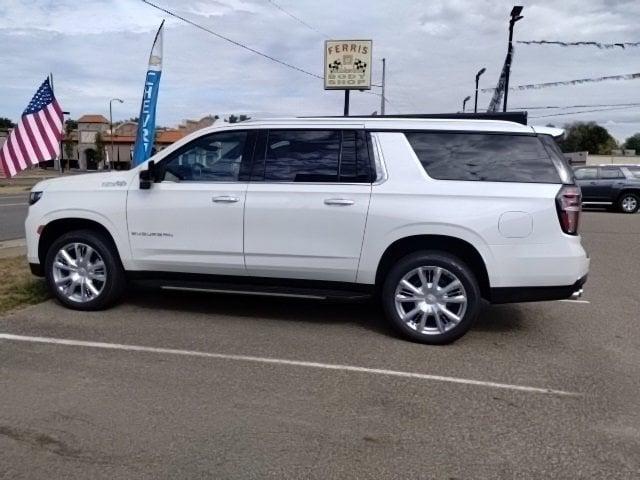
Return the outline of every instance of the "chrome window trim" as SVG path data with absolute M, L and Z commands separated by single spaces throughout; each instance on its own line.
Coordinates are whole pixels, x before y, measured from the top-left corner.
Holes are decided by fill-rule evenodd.
M 388 173 L 384 159 L 381 146 L 378 138 L 377 133 L 371 132 L 370 134 L 372 139 L 374 163 L 376 172 L 376 177 L 372 185 L 376 186 L 385 183 L 388 179 Z

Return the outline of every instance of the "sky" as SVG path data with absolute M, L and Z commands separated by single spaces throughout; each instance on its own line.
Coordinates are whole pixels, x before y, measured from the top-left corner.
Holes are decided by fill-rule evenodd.
M 157 124 L 176 127 L 183 119 L 242 112 L 253 116 L 342 115 L 343 92 L 325 91 L 321 80 L 290 69 L 224 41 L 157 10 L 139 0 L 0 0 L 0 114 L 16 121 L 47 74 L 53 73 L 56 97 L 74 119 L 84 114 L 108 115 L 110 98 L 123 98 L 124 104 L 114 103 L 114 121 L 138 115 L 149 52 L 158 25 L 165 18 L 163 70 L 158 103 Z M 286 62 L 322 75 L 324 39 L 373 39 L 373 83 L 381 83 L 381 58 L 387 58 L 387 114 L 459 112 L 464 96 L 473 96 L 466 109 L 473 106 L 475 74 L 482 66 L 487 69 L 480 82 L 481 88 L 495 87 L 506 55 L 509 12 L 514 3 L 492 0 L 150 0 L 159 5 L 219 33 Z M 607 43 L 640 41 L 640 0 L 546 0 L 522 2 L 524 18 L 516 24 L 514 40 L 598 41 Z M 640 72 L 640 49 L 515 45 L 511 86 Z M 601 104 L 640 103 L 640 79 L 509 92 L 509 108 Z M 631 108 L 548 117 L 540 117 L 572 110 L 529 110 L 530 124 L 561 126 L 572 121 L 595 121 L 606 127 L 618 141 L 640 131 L 640 106 Z M 380 95 L 352 92 L 351 114 L 369 114 L 380 109 Z M 492 94 L 479 93 L 479 110 L 486 110 Z M 301 22 L 284 13 L 282 9 L 299 18 Z

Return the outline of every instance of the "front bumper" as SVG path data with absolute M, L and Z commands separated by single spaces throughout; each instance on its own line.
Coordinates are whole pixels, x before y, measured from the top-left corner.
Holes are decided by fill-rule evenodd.
M 44 266 L 38 263 L 29 263 L 30 270 L 33 275 L 40 277 L 44 277 Z

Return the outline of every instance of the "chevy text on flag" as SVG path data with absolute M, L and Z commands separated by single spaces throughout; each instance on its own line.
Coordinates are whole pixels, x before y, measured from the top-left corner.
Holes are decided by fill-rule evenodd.
M 63 130 L 63 111 L 55 98 L 48 77 L 39 88 L 24 112 L 18 124 L 12 131 L 0 150 L 0 173 L 9 178 L 30 166 L 35 165 L 41 161 L 55 159 L 60 154 L 60 142 Z
M 144 87 L 135 146 L 134 148 L 133 161 L 134 165 L 138 165 L 147 160 L 150 156 L 153 148 L 155 137 L 156 109 L 162 66 L 163 21 L 159 28 L 155 38 L 149 60 L 149 64 Z

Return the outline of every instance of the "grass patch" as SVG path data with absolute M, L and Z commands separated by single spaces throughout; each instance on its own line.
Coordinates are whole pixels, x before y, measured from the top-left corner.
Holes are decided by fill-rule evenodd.
M 50 298 L 43 279 L 33 276 L 29 270 L 28 263 L 25 256 L 8 258 L 0 258 L 0 295 L 0 314 L 4 314 L 10 310 L 39 303 Z
M 25 202 L 27 198 L 27 192 L 31 191 L 32 186 L 18 185 L 4 185 L 0 184 L 0 195 L 4 194 L 8 195 L 25 193 Z

